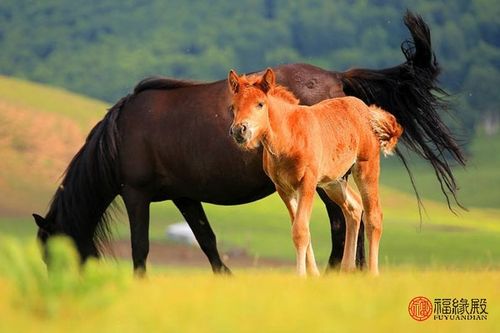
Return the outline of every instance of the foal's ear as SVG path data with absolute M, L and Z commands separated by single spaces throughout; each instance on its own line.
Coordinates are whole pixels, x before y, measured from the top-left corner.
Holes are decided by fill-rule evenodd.
M 262 78 L 260 85 L 263 91 L 267 93 L 275 84 L 275 75 L 274 71 L 270 68 L 267 68 L 266 72 L 265 73 Z
M 239 86 L 240 86 L 239 82 L 239 78 L 237 73 L 233 70 L 230 70 L 229 74 L 228 75 L 228 82 L 230 91 L 234 94 L 236 94 L 239 90 Z
M 33 219 L 34 217 L 35 222 L 40 229 L 46 230 L 48 229 L 48 225 L 47 220 L 43 218 L 43 217 L 39 215 L 34 213 L 33 215 L 32 213 Z

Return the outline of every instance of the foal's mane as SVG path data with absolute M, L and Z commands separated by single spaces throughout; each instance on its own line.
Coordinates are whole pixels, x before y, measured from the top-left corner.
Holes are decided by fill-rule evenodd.
M 280 85 L 275 85 L 269 90 L 268 95 L 274 97 L 291 104 L 298 105 L 299 103 L 299 99 L 295 97 L 296 96 L 285 87 Z
M 285 87 L 277 84 L 275 84 L 267 93 L 268 96 L 274 97 L 290 104 L 298 105 L 300 101 L 296 98 L 294 94 Z M 240 82 L 245 86 L 258 86 L 262 78 L 261 76 L 257 75 L 244 75 L 240 77 Z

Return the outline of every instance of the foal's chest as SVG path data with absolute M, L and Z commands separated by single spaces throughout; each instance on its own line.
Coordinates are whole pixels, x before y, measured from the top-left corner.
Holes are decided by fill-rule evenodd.
M 264 156 L 264 170 L 274 183 L 283 190 L 289 192 L 295 191 L 299 185 L 304 175 L 306 167 L 299 158 L 285 157 L 278 158 L 270 156 L 267 152 Z

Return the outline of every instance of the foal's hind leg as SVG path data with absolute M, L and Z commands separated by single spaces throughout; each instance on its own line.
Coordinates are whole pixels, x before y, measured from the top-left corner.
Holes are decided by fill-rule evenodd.
M 358 162 L 353 171 L 354 178 L 359 190 L 360 191 L 366 218 L 366 223 L 365 227 L 369 244 L 369 256 L 368 265 L 369 271 L 373 274 L 378 275 L 378 258 L 379 246 L 382 230 L 382 214 L 379 197 L 379 174 L 380 170 L 379 157 L 377 156 L 370 160 L 362 162 Z
M 135 275 L 140 276 L 145 275 L 146 267 L 146 262 L 149 250 L 149 208 L 150 202 L 148 197 L 142 192 L 126 186 L 123 190 L 122 195 L 125 204 L 129 219 L 131 235 L 132 255 Z
M 330 222 L 331 246 L 332 246 L 328 262 L 327 271 L 336 269 L 340 264 L 343 256 L 344 250 L 346 227 L 345 219 L 341 208 L 333 201 L 332 201 L 323 188 L 317 188 L 317 192 L 319 195 L 325 206 Z M 356 265 L 359 269 L 363 269 L 365 266 L 364 231 L 364 222 L 362 216 L 359 228 L 356 253 Z
M 356 245 L 358 237 L 359 228 L 362 212 L 361 201 L 358 195 L 345 181 L 330 184 L 325 190 L 331 199 L 340 206 L 344 215 L 346 223 L 345 239 L 343 255 L 341 263 L 341 271 L 354 271 L 356 268 Z
M 211 228 L 202 206 L 200 202 L 185 198 L 172 200 L 186 220 L 194 234 L 200 247 L 207 257 L 214 273 L 220 273 L 231 274 L 230 269 L 222 262 L 217 248 L 216 237 L 212 229 Z

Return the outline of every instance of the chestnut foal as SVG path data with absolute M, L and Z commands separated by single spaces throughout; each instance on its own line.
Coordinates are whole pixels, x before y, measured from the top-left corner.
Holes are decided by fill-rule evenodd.
M 344 252 L 341 264 L 342 271 L 355 271 L 356 243 L 362 211 L 366 213 L 366 230 L 369 243 L 369 255 L 368 266 L 371 273 L 378 274 L 378 251 L 382 228 L 382 215 L 379 199 L 379 189 L 380 149 L 386 154 L 392 153 L 403 130 L 392 115 L 375 106 L 368 106 L 355 97 L 329 99 L 312 106 L 301 106 L 293 95 L 283 87 L 275 84 L 275 76 L 273 70 L 268 68 L 264 75 L 238 76 L 235 71 L 230 71 L 228 78 L 230 90 L 233 94 L 233 108 L 234 118 L 230 132 L 237 144 L 244 149 L 253 149 L 263 145 L 263 169 L 274 183 L 278 192 L 288 209 L 292 223 L 292 236 L 296 251 L 297 273 L 302 276 L 307 274 L 319 275 L 312 249 L 309 224 L 316 186 L 323 188 L 331 199 L 341 207 L 346 221 L 346 232 Z M 362 198 L 347 183 L 347 176 L 351 171 Z

